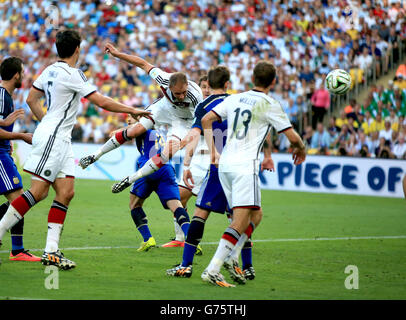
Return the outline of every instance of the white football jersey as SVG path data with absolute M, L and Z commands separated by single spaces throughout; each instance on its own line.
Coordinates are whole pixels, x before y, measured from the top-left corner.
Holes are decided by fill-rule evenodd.
M 252 90 L 242 93 L 229 96 L 221 103 L 212 109 L 223 121 L 227 120 L 227 141 L 220 158 L 220 169 L 224 171 L 224 168 L 234 164 L 239 166 L 243 165 L 245 169 L 250 171 L 256 170 L 253 166 L 258 158 L 266 137 L 270 131 L 271 125 L 280 133 L 292 127 L 287 115 L 278 101 L 262 92 Z
M 44 92 L 46 98 L 47 112 L 39 124 L 35 132 L 37 135 L 46 136 L 50 135 L 65 140 L 71 140 L 71 133 L 76 120 L 77 113 L 80 105 L 80 99 L 87 96 L 96 91 L 96 87 L 89 83 L 81 70 L 76 68 L 71 67 L 63 61 L 59 61 L 47 67 L 33 83 L 33 87 L 38 90 Z
M 172 107 L 171 110 L 173 115 L 184 120 L 194 120 L 194 112 L 196 107 L 203 99 L 203 95 L 201 89 L 194 81 L 188 80 L 188 87 L 186 97 L 183 101 L 176 101 L 171 92 L 169 88 L 169 81 L 171 74 L 166 72 L 159 68 L 155 67 L 149 71 L 149 75 L 155 80 L 160 87 L 163 94 L 168 104 Z

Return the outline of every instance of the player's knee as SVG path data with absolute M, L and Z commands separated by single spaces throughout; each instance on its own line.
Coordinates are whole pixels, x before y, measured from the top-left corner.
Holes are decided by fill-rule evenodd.
M 138 203 L 130 203 L 129 206 L 130 210 L 132 210 L 138 208 L 142 208 L 142 204 Z
M 42 193 L 37 197 L 34 198 L 38 201 L 36 202 L 38 202 L 43 200 L 47 198 L 48 194 L 48 191 Z
M 187 204 L 191 196 L 188 196 L 190 195 L 184 193 L 183 196 L 181 193 L 181 199 L 180 201 L 182 205 L 185 209 L 187 208 Z
M 73 188 L 71 189 L 67 189 L 59 190 L 58 194 L 57 192 L 57 197 L 62 204 L 68 205 L 69 203 L 73 198 L 75 194 L 75 192 Z
M 199 207 L 196 207 L 195 210 L 194 215 L 192 219 L 192 220 L 196 218 L 196 219 L 207 220 L 210 214 L 211 213 L 207 210 L 203 209 Z
M 251 218 L 251 220 L 257 228 L 258 224 L 259 225 L 262 220 L 263 214 L 262 208 L 258 209 L 260 210 L 256 210 L 252 211 Z
M 142 208 L 143 204 L 143 202 L 140 198 L 136 197 L 133 195 L 131 195 L 129 205 L 129 209 L 132 210 L 136 208 Z
M 67 191 L 65 196 L 68 201 L 71 201 L 74 197 L 75 193 L 74 189 L 70 190 Z
M 192 196 L 192 192 L 189 190 L 185 188 L 180 187 L 179 189 L 180 195 L 181 200 L 180 200 L 183 207 L 186 208 L 187 203 L 191 197 Z
M 131 139 L 136 138 L 136 127 L 131 127 L 127 129 L 126 132 L 127 138 Z

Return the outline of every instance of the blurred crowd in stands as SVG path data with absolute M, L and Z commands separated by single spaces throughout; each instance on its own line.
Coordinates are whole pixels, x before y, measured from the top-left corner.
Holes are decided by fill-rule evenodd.
M 400 58 L 397 50 L 393 50 L 393 63 L 388 54 L 406 39 L 405 10 L 398 1 L 387 0 L 377 1 L 351 0 L 353 11 L 349 16 L 348 2 L 339 0 L 283 0 L 279 1 L 243 0 L 120 1 L 90 1 L 41 1 L 0 0 L 0 60 L 9 55 L 21 56 L 25 63 L 25 81 L 15 98 L 16 107 L 25 109 L 28 116 L 16 126 L 20 131 L 33 132 L 37 124 L 25 102 L 31 84 L 44 68 L 56 60 L 55 40 L 56 28 L 74 28 L 80 30 L 83 39 L 81 57 L 78 65 L 90 81 L 97 85 L 100 92 L 129 105 L 145 108 L 160 95 L 159 89 L 144 71 L 110 57 L 103 52 L 103 44 L 108 41 L 114 43 L 120 50 L 138 55 L 167 71 L 183 71 L 195 82 L 211 67 L 220 64 L 228 66 L 231 72 L 231 94 L 252 88 L 251 73 L 256 62 L 261 59 L 271 60 L 278 68 L 278 82 L 272 94 L 278 99 L 296 127 L 300 120 L 303 136 L 309 144 L 310 152 L 329 154 L 380 156 L 388 143 L 381 146 L 380 137 L 390 117 L 390 129 L 394 132 L 389 139 L 390 155 L 399 154 L 394 148 L 404 139 L 404 125 L 405 81 L 403 77 L 401 86 L 389 84 L 387 88 L 372 88 L 367 102 L 362 105 L 353 102 L 349 111 L 336 118 L 326 119 L 327 110 L 332 107 L 331 97 L 324 87 L 325 75 L 334 68 L 349 70 L 355 81 L 362 82 L 373 66 L 378 77 Z M 117 115 L 102 111 L 83 99 L 78 121 L 73 132 L 73 141 L 103 143 L 111 131 L 125 124 L 125 115 Z M 275 151 L 285 151 L 287 143 L 281 138 L 275 142 Z M 383 91 L 393 91 L 391 98 L 382 98 Z M 384 64 L 372 64 L 375 59 L 381 59 Z M 367 140 L 368 152 L 363 146 Z M 386 138 L 390 133 L 382 134 Z

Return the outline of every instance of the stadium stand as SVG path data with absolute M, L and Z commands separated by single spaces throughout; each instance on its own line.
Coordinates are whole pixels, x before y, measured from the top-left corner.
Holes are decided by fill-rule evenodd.
M 406 132 L 406 66 L 400 66 L 396 77 L 385 89 L 371 86 L 370 78 L 377 79 L 397 64 L 402 57 L 398 48 L 405 45 L 406 33 L 405 10 L 398 1 L 351 1 L 357 15 L 349 16 L 346 2 L 333 0 L 263 1 L 254 0 L 242 1 L 197 0 L 185 1 L 39 1 L 0 0 L 0 60 L 9 55 L 21 56 L 25 63 L 26 74 L 24 83 L 16 98 L 16 107 L 26 109 L 27 117 L 16 126 L 22 131 L 33 132 L 36 121 L 25 102 L 31 84 L 46 66 L 56 60 L 55 43 L 56 28 L 79 28 L 83 39 L 80 67 L 90 81 L 97 85 L 101 92 L 132 106 L 146 107 L 160 95 L 159 90 L 147 75 L 125 63 L 110 58 L 102 51 L 105 41 L 114 42 L 119 49 L 129 53 L 133 52 L 168 71 L 185 71 L 196 82 L 211 66 L 226 64 L 232 72 L 230 94 L 251 88 L 251 73 L 256 61 L 267 58 L 279 68 L 278 83 L 272 94 L 280 101 L 292 121 L 309 145 L 309 154 L 325 154 L 405 158 L 403 143 Z M 74 128 L 73 141 L 104 143 L 111 131 L 125 124 L 125 115 L 114 115 L 97 109 L 84 98 L 78 123 Z M 370 93 L 366 101 L 360 105 L 355 99 L 342 111 L 342 115 L 333 118 L 333 106 L 336 102 L 327 98 L 323 91 L 325 75 L 334 68 L 342 68 L 350 71 L 356 86 L 368 83 Z M 289 147 L 284 139 L 275 139 L 275 152 L 285 152 Z M 58 12 L 57 19 L 49 19 L 52 12 Z M 312 110 L 317 109 L 317 118 L 313 117 Z M 391 129 L 386 130 L 388 121 Z

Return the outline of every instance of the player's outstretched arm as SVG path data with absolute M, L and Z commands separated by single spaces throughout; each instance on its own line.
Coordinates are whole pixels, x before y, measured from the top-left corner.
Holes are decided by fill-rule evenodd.
M 293 147 L 292 155 L 292 159 L 293 159 L 295 165 L 299 165 L 305 161 L 306 155 L 305 146 L 301 138 L 298 134 L 293 128 L 289 128 L 289 129 L 283 132 L 286 136 L 290 142 Z
M 134 118 L 138 118 L 140 116 L 150 116 L 151 114 L 149 111 L 141 110 L 130 107 L 118 102 L 111 98 L 103 95 L 97 92 L 94 92 L 87 97 L 87 99 L 96 105 L 108 111 L 119 113 L 127 113 L 134 117 Z
M 142 69 L 146 72 L 148 73 L 154 66 L 149 63 L 145 60 L 140 57 L 133 55 L 126 54 L 120 51 L 116 48 L 110 43 L 107 43 L 104 48 L 106 53 L 108 53 L 115 57 L 134 65 Z

